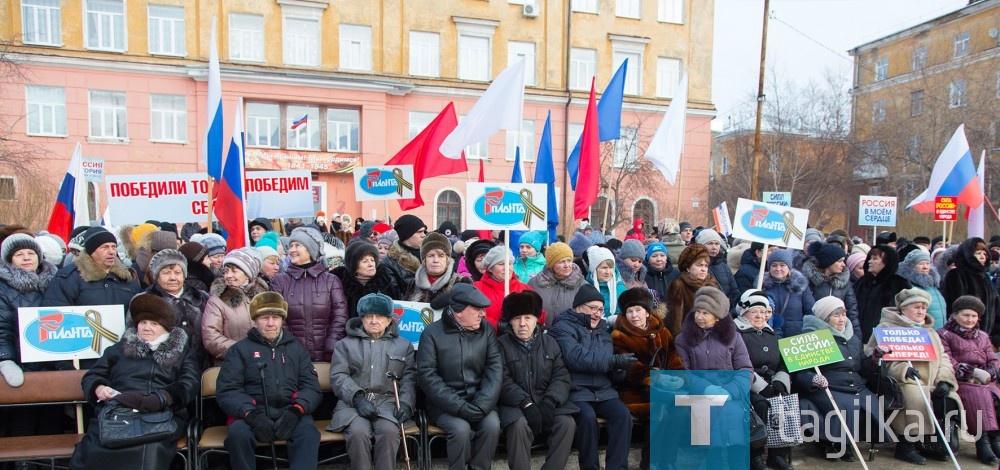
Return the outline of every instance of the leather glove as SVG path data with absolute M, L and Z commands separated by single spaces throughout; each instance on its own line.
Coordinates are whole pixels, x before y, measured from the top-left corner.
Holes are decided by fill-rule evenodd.
M 817 388 L 822 389 L 828 388 L 829 384 L 825 376 L 819 374 L 815 374 L 811 382 L 812 386 Z
M 399 423 L 404 423 L 411 420 L 413 415 L 413 411 L 411 406 L 407 403 L 401 402 L 399 408 L 394 412 L 394 416 Z
M 886 355 L 892 353 L 891 349 L 885 346 L 876 346 L 872 352 L 872 357 L 876 359 L 876 361 L 883 358 Z
M 255 409 L 245 416 L 244 419 L 251 428 L 257 442 L 262 443 L 270 443 L 277 439 L 274 429 L 274 421 L 267 417 L 263 411 Z
M 911 367 L 909 367 L 906 371 L 906 372 L 904 377 L 908 379 L 915 380 L 920 379 L 921 377 L 919 373 L 915 368 Z
M 612 356 L 610 363 L 610 367 L 609 371 L 622 370 L 626 370 L 631 367 L 631 365 L 638 361 L 633 353 L 626 353 L 624 354 L 616 354 Z
M 282 412 L 274 426 L 274 433 L 277 439 L 282 440 L 288 440 L 292 435 L 293 431 L 303 414 L 300 406 L 294 405 Z
M 142 397 L 138 410 L 142 412 L 155 412 L 163 410 L 167 405 L 166 400 L 164 400 L 162 396 L 155 392 L 152 394 Z
M 540 402 L 536 403 L 542 416 L 543 429 L 550 430 L 554 421 L 557 405 L 552 400 L 545 398 Z
M 951 384 L 944 382 L 938 382 L 934 389 L 931 393 L 931 396 L 935 398 L 943 398 L 947 396 L 952 390 Z
M 787 395 L 789 392 L 784 383 L 778 380 L 771 382 L 770 386 L 771 386 L 775 394 L 780 395 Z
M 372 401 L 366 398 L 363 391 L 358 391 L 353 398 L 353 405 L 359 415 L 360 416 L 369 420 L 374 420 L 378 415 L 378 410 Z
M 486 414 L 479 406 L 466 402 L 460 408 L 457 416 L 471 423 L 478 423 L 485 419 Z
M 18 364 L 11 360 L 7 360 L 3 361 L 0 361 L 0 373 L 5 379 L 9 386 L 16 388 L 22 386 L 24 379 L 22 370 L 18 365 Z
M 537 436 L 544 434 L 545 430 L 543 426 L 543 418 L 542 413 L 538 406 L 531 402 L 526 403 L 521 408 L 529 427 L 534 435 Z
M 122 405 L 134 409 L 139 409 L 142 405 L 143 400 L 144 396 L 136 392 L 124 392 L 114 397 L 114 401 L 115 400 Z

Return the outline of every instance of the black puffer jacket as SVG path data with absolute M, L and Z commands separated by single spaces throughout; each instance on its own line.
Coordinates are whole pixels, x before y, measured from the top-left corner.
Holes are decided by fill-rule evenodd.
M 579 408 L 568 400 L 572 385 L 569 371 L 564 364 L 560 347 L 554 339 L 543 333 L 544 326 L 539 323 L 536 328 L 533 340 L 529 349 L 511 331 L 499 337 L 499 343 L 504 363 L 504 377 L 503 386 L 499 400 L 499 415 L 502 429 L 522 416 L 521 405 L 526 402 L 540 403 L 544 398 L 555 404 L 557 415 L 567 415 L 579 413 Z
M 886 245 L 878 245 L 870 251 L 865 260 L 864 269 L 865 274 L 855 283 L 853 288 L 858 307 L 862 344 L 867 344 L 873 330 L 880 322 L 883 308 L 895 306 L 895 295 L 904 289 L 913 287 L 909 281 L 896 274 L 899 264 L 899 259 L 895 250 Z M 884 267 L 877 275 L 870 273 L 868 268 L 872 255 L 877 252 L 883 253 L 882 259 Z
M 718 283 L 718 288 L 724 292 L 730 300 L 730 302 L 734 309 L 739 300 L 743 291 L 740 290 L 733 274 L 727 263 L 727 253 L 723 249 L 718 255 L 710 258 L 709 271 Z
M 654 291 L 658 301 L 662 303 L 669 304 L 667 293 L 672 282 L 679 277 L 680 273 L 672 264 L 668 256 L 666 265 L 664 269 L 659 271 L 650 266 L 648 262 L 644 263 L 647 269 L 645 280 L 648 287 Z
M 982 265 L 974 256 L 976 246 L 981 243 L 985 246 L 983 239 L 976 237 L 968 239 L 960 245 L 955 256 L 955 268 L 947 271 L 942 282 L 941 291 L 945 299 L 948 316 L 952 313 L 952 304 L 959 297 L 963 295 L 973 295 L 980 299 L 986 305 L 986 311 L 980 317 L 980 329 L 989 333 L 993 346 L 1000 346 L 1000 322 L 995 321 L 1000 312 L 1000 298 L 994 286 L 989 280 L 986 266 Z
M 348 318 L 353 318 L 358 316 L 357 309 L 357 304 L 360 299 L 366 295 L 373 293 L 379 293 L 384 294 L 395 300 L 402 300 L 402 296 L 393 281 L 384 265 L 378 265 L 376 268 L 376 273 L 374 277 L 363 284 L 359 282 L 354 274 L 349 272 L 345 266 L 338 266 L 331 273 L 341 280 L 347 304 L 348 314 Z
M 220 407 L 227 415 L 241 418 L 256 408 L 265 409 L 264 388 L 266 383 L 269 415 L 275 420 L 284 409 L 290 408 L 294 404 L 299 404 L 307 414 L 312 414 L 322 401 L 322 395 L 316 371 L 312 364 L 308 351 L 285 329 L 272 346 L 254 327 L 246 338 L 236 343 L 227 353 L 217 380 L 217 396 Z M 263 369 L 264 381 L 261 380 L 261 370 L 257 364 L 265 364 Z
M 209 293 L 199 290 L 185 287 L 180 296 L 176 297 L 165 292 L 155 283 L 146 289 L 147 293 L 163 298 L 172 305 L 177 315 L 175 324 L 186 332 L 189 340 L 189 344 L 195 354 L 199 370 L 203 370 L 211 365 L 211 359 L 206 351 L 201 338 L 202 324 L 202 315 L 209 298 Z
M 571 310 L 567 310 L 560 315 L 549 333 L 558 343 L 563 353 L 566 366 L 571 373 L 572 389 L 569 400 L 576 401 L 603 401 L 618 398 L 618 393 L 613 387 L 609 374 L 612 357 L 614 353 L 612 340 L 606 320 L 601 320 L 595 328 L 590 328 L 590 316 Z
M 282 295 L 288 306 L 287 326 L 291 333 L 307 348 L 313 361 L 330 361 L 334 347 L 337 341 L 345 336 L 348 313 L 347 303 L 340 279 L 327 271 L 322 263 L 315 263 L 307 268 L 290 264 L 286 272 L 277 274 L 271 282 L 270 289 Z
M 36 307 L 41 304 L 44 290 L 56 274 L 56 268 L 50 263 L 42 260 L 36 272 L 29 272 L 6 263 L 0 264 L 0 361 L 11 360 L 20 363 L 19 342 L 18 308 L 25 307 Z
M 835 296 L 844 302 L 848 318 L 853 326 L 854 334 L 860 338 L 861 334 L 860 323 L 858 317 L 858 304 L 850 280 L 850 272 L 845 268 L 840 274 L 826 274 L 821 270 L 817 266 L 815 257 L 810 256 L 802 265 L 801 271 L 808 281 L 815 302 L 827 296 Z
M 478 330 L 467 330 L 459 326 L 450 310 L 446 310 L 440 321 L 433 322 L 421 333 L 417 355 L 418 383 L 426 396 L 429 416 L 433 423 L 443 413 L 458 417 L 460 408 L 467 402 L 478 407 L 487 413 L 495 410 L 503 382 L 503 367 L 502 358 L 493 327 L 483 319 Z
M 739 268 L 734 276 L 738 289 L 741 293 L 756 287 L 756 282 L 759 275 L 760 267 L 760 259 L 756 257 L 755 252 L 752 248 L 747 248 L 742 254 Z
M 131 298 L 140 292 L 139 283 L 132 278 L 128 269 L 117 260 L 109 272 L 104 272 L 89 255 L 83 253 L 73 259 L 73 263 L 59 270 L 55 277 L 46 288 L 41 306 L 122 305 L 126 311 Z
M 784 385 L 786 391 L 791 392 L 791 378 L 783 361 L 778 346 L 778 337 L 773 329 L 765 324 L 761 330 L 756 329 L 742 316 L 735 319 L 734 322 L 741 335 L 754 370 L 754 378 L 751 384 L 751 392 L 760 394 L 765 398 L 769 398 L 775 395 L 773 388 L 768 388 L 775 382 L 779 382 Z

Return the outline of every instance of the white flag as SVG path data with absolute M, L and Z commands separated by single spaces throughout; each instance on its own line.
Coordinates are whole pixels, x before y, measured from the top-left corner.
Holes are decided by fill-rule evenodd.
M 442 143 L 439 149 L 444 156 L 454 159 L 459 159 L 465 147 L 487 140 L 499 130 L 519 131 L 523 109 L 524 91 L 524 60 L 523 56 L 498 75 L 463 120 L 447 137 Z
M 677 92 L 673 98 L 666 112 L 663 120 L 654 135 L 648 146 L 644 156 L 660 171 L 671 185 L 676 184 L 676 175 L 680 168 L 680 159 L 684 145 L 688 80 L 686 71 L 677 88 Z
M 985 212 L 986 204 L 980 204 L 979 207 L 970 209 L 968 221 L 968 237 L 975 237 L 984 238 L 985 228 Z M 985 170 L 985 163 L 986 153 L 983 149 L 977 172 L 980 188 L 985 188 L 984 180 Z

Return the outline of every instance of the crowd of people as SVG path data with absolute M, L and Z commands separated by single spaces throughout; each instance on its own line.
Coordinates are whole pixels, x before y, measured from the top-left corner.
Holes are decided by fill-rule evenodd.
M 71 368 L 67 362 L 22 363 L 19 352 L 18 307 L 121 305 L 126 313 L 126 332 L 99 360 L 82 361 L 84 396 L 97 411 L 112 401 L 146 412 L 170 410 L 179 423 L 189 419 L 202 371 L 219 365 L 218 405 L 231 422 L 225 444 L 233 468 L 254 468 L 256 444 L 287 440 L 292 468 L 315 468 L 320 438 L 313 419 L 323 399 L 313 363 L 330 362 L 330 384 L 337 399 L 328 430 L 343 433 L 351 462 L 365 468 L 395 469 L 404 429 L 420 409 L 445 433 L 448 468 L 489 468 L 503 437 L 510 469 L 529 468 L 533 444 L 546 443 L 545 468 L 564 468 L 574 447 L 582 469 L 597 469 L 601 426 L 607 430 L 605 469 L 626 469 L 633 435 L 639 436 L 642 468 L 650 467 L 651 394 L 656 390 L 677 390 L 685 381 L 654 373 L 659 370 L 749 371 L 752 381 L 712 385 L 714 393 L 745 397 L 759 416 L 769 416 L 769 398 L 799 393 L 803 430 L 834 460 L 855 460 L 848 437 L 875 444 L 895 442 L 894 457 L 916 465 L 948 456 L 931 420 L 975 435 L 977 459 L 995 465 L 1000 454 L 998 373 L 1000 236 L 987 241 L 974 237 L 952 245 L 920 235 L 908 241 L 885 231 L 869 244 L 842 231 L 806 230 L 802 251 L 732 240 L 714 230 L 668 219 L 650 230 L 639 218 L 622 241 L 582 224 L 567 242 L 551 240 L 546 232 L 519 232 L 462 231 L 449 221 L 431 232 L 423 220 L 407 213 L 390 223 L 319 213 L 311 222 L 258 219 L 248 222 L 251 246 L 226 252 L 225 239 L 197 225 L 153 221 L 128 227 L 77 227 L 66 244 L 59 237 L 10 224 L 0 230 L 0 375 L 12 388 L 23 384 L 23 372 Z M 92 420 L 69 468 L 167 468 L 179 435 L 127 448 L 105 448 Z M 789 373 L 779 353 L 778 339 L 818 330 L 830 330 L 845 359 L 818 368 Z M 911 363 L 882 361 L 889 350 L 875 341 L 875 327 L 916 327 L 927 329 L 937 359 Z M 418 348 L 400 336 L 394 301 L 426 302 L 444 314 L 422 331 Z M 63 408 L 12 408 L 11 435 L 51 434 Z M 750 468 L 792 469 L 792 445 L 750 449 Z M 745 449 L 735 445 L 704 455 L 710 465 L 741 459 Z M 883 380 L 897 384 L 899 408 L 885 409 Z M 847 419 L 847 429 L 829 415 L 839 409 Z M 933 417 L 921 396 L 932 397 Z

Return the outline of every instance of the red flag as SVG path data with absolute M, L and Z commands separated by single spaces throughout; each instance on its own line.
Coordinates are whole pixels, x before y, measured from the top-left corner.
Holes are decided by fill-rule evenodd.
M 580 162 L 577 186 L 574 196 L 574 218 L 579 219 L 588 217 L 590 207 L 596 202 L 600 180 L 600 146 L 597 113 L 595 95 L 595 80 L 593 79 L 583 131 L 581 136 L 580 155 Z
M 463 153 L 461 159 L 450 159 L 441 154 L 439 148 L 446 137 L 456 128 L 458 123 L 453 103 L 449 103 L 434 120 L 387 162 L 386 165 L 395 165 L 412 164 L 414 172 L 414 191 L 415 197 L 411 199 L 400 199 L 399 203 L 402 210 L 410 210 L 424 205 L 420 192 L 421 180 L 428 178 L 468 171 Z

